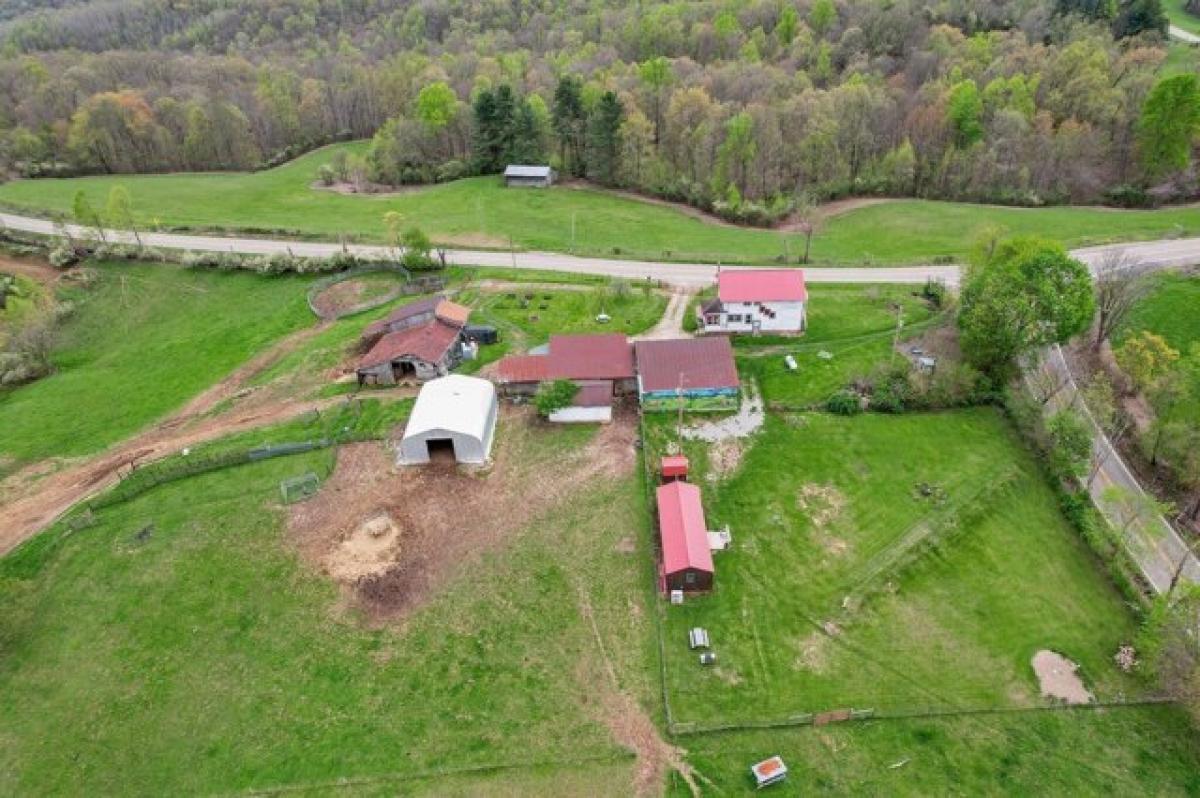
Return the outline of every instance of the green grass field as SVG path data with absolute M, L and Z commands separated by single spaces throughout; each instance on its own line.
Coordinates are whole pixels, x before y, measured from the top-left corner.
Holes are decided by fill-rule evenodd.
M 476 309 L 471 320 L 498 326 L 503 332 L 520 337 L 522 345 L 536 345 L 546 343 L 552 334 L 613 333 L 636 335 L 653 326 L 662 316 L 667 300 L 663 295 L 634 290 L 619 296 L 602 287 L 585 290 L 554 290 L 532 287 L 498 291 L 468 291 L 458 298 Z M 600 322 L 597 317 L 603 313 L 611 317 L 609 322 Z
M 1185 714 L 1174 707 L 1141 707 L 1108 711 L 1040 712 L 933 719 L 870 721 L 849 726 L 729 733 L 681 738 L 689 753 L 689 760 L 713 785 L 714 794 L 753 795 L 749 764 L 778 753 L 790 770 L 788 781 L 775 790 L 783 794 L 922 796 L 939 795 L 1128 795 L 1191 796 L 1200 791 L 1200 752 Z M 681 798 L 691 795 L 681 779 L 674 779 L 667 794 Z
M 1013 431 L 997 410 L 986 409 L 846 419 L 821 413 L 769 417 L 735 473 L 707 488 L 705 499 L 710 528 L 730 524 L 735 549 L 716 555 L 717 589 L 711 594 L 665 610 L 670 701 L 677 721 L 708 723 L 783 719 L 801 713 L 849 707 L 901 712 L 919 709 L 1023 707 L 1043 704 L 1029 660 L 1038 649 L 1059 650 L 1080 664 L 1087 686 L 1102 700 L 1146 693 L 1145 685 L 1120 673 L 1110 660 L 1118 645 L 1133 638 L 1137 626 L 1106 575 L 1059 513 L 1055 499 Z M 919 529 L 944 530 L 947 517 L 957 525 L 955 536 L 905 569 L 887 565 L 906 535 Z M 720 660 L 716 668 L 702 669 L 686 646 L 686 630 L 697 625 L 709 629 Z M 702 465 L 707 452 L 689 443 L 684 450 Z M 945 499 L 921 495 L 919 484 L 935 485 Z M 978 491 L 998 484 L 1000 493 L 982 501 Z M 834 621 L 841 631 L 827 636 L 819 625 Z
M 1143 330 L 1149 330 L 1165 338 L 1172 347 L 1185 353 L 1191 345 L 1200 342 L 1200 313 L 1196 313 L 1200 305 L 1200 275 L 1188 275 L 1176 272 L 1167 272 L 1152 276 L 1153 286 L 1150 292 L 1133 307 L 1116 336 L 1118 345 L 1131 333 Z
M 582 774 L 598 774 L 603 794 L 628 794 L 633 761 L 604 728 L 597 696 L 606 656 L 624 691 L 648 702 L 652 689 L 647 532 L 640 485 L 633 475 L 594 479 L 510 540 L 476 559 L 402 625 L 366 625 L 346 605 L 332 581 L 298 558 L 277 506 L 279 480 L 310 470 L 328 474 L 334 454 L 328 450 L 249 465 L 169 484 L 132 501 L 97 512 L 98 525 L 49 545 L 27 545 L 0 562 L 0 730 L 0 792 L 7 794 L 87 793 L 210 794 L 279 786 L 328 785 L 341 778 L 377 780 L 375 790 L 444 794 L 484 794 L 560 787 L 579 795 Z M 522 428 L 502 424 L 497 446 L 519 447 L 518 462 L 542 465 L 584 445 L 594 429 Z M 444 790 L 431 774 L 490 766 L 515 766 L 516 771 L 453 778 Z M 632 535 L 637 554 L 617 551 L 619 539 Z M 61 526 L 35 540 L 59 536 Z
M 135 212 L 144 226 L 286 232 L 333 239 L 346 234 L 361 240 L 381 241 L 386 233 L 382 215 L 395 209 L 447 246 L 507 248 L 510 242 L 527 249 L 652 259 L 766 263 L 801 251 L 800 237 L 705 222 L 674 209 L 595 191 L 561 187 L 536 191 L 507 190 L 496 177 L 472 178 L 392 195 L 350 196 L 311 188 L 317 167 L 331 157 L 329 148 L 309 154 L 279 168 L 256 173 L 155 175 L 14 181 L 0 186 L 0 203 L 31 212 L 69 212 L 75 193 L 82 189 L 96 207 L 103 207 L 109 188 L 120 183 L 131 191 Z M 813 258 L 819 263 L 874 264 L 924 262 L 936 258 L 961 258 L 968 250 L 974 233 L 988 226 L 1001 226 L 1016 234 L 1038 234 L 1076 245 L 1200 232 L 1200 210 L 1119 211 L 1077 207 L 1026 209 L 907 200 L 861 208 L 830 220 L 814 241 Z M 340 145 L 362 151 L 363 143 Z
M 64 323 L 53 357 L 56 373 L 33 384 L 0 392 L 0 452 L 9 466 L 49 457 L 87 454 L 120 440 L 178 407 L 280 337 L 315 322 L 304 301 L 307 279 L 193 271 L 153 265 L 97 263 L 98 283 L 86 292 L 74 288 L 64 296 L 79 303 L 74 315 Z
M 1186 0 L 1163 0 L 1162 5 L 1163 9 L 1166 13 L 1171 24 L 1195 34 L 1200 34 L 1200 18 L 1185 10 Z

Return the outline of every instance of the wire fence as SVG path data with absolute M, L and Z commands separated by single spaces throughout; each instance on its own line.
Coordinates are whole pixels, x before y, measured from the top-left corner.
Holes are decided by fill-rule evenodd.
M 1113 445 L 1082 399 L 1079 388 L 1060 346 L 1054 345 L 1040 360 L 1038 367 L 1054 378 L 1062 381 L 1063 388 L 1045 403 L 1048 413 L 1068 406 L 1077 408 L 1093 431 L 1093 459 L 1099 465 L 1098 478 L 1090 480 L 1086 486 L 1097 509 L 1115 530 L 1127 526 L 1134 535 L 1120 535 L 1120 542 L 1148 584 L 1160 595 L 1168 592 L 1177 579 L 1200 583 L 1200 561 L 1165 517 L 1156 512 L 1147 514 L 1130 524 L 1122 524 L 1103 495 L 1106 488 L 1113 485 L 1137 495 L 1142 506 L 1150 506 L 1146 492 Z M 1026 383 L 1032 388 L 1027 374 Z

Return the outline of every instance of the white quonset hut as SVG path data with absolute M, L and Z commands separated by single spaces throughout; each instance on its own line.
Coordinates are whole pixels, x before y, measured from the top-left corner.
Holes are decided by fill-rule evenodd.
M 425 383 L 418 396 L 401 442 L 397 462 L 403 466 L 427 463 L 440 452 L 451 454 L 458 463 L 481 464 L 487 462 L 493 441 L 498 410 L 496 394 L 493 384 L 487 380 L 460 375 L 449 375 Z

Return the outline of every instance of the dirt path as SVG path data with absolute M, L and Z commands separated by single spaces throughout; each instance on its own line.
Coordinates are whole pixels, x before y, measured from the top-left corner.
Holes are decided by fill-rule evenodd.
M 251 359 L 222 380 L 193 398 L 182 408 L 164 420 L 97 454 L 76 461 L 60 461 L 62 468 L 52 472 L 53 461 L 41 461 L 25 467 L 0 483 L 0 515 L 6 522 L 0 530 L 0 554 L 6 553 L 49 524 L 72 506 L 114 484 L 121 470 L 157 459 L 189 446 L 236 432 L 283 421 L 314 409 L 319 409 L 345 401 L 345 396 L 306 401 L 289 398 L 275 398 L 248 392 L 247 385 L 251 379 L 325 328 L 323 323 L 290 334 Z M 208 418 L 204 418 L 223 401 L 244 399 L 233 411 Z
M 48 288 L 53 286 L 64 273 L 54 268 L 47 263 L 34 259 L 29 260 L 23 259 L 15 259 L 0 254 L 0 273 L 22 276 L 35 281 Z
M 252 358 L 219 382 L 194 397 L 182 408 L 157 426 L 161 428 L 177 428 L 195 417 L 206 414 L 223 401 L 236 398 L 245 391 L 250 380 L 267 369 L 326 329 L 332 323 L 323 321 L 315 325 L 292 333 L 279 340 Z
M 668 296 L 668 303 L 660 320 L 650 329 L 634 338 L 640 340 L 650 340 L 688 338 L 693 336 L 683 329 L 683 322 L 693 294 L 685 289 L 678 289 L 671 292 Z
M 24 494 L 0 507 L 5 523 L 0 532 L 0 557 L 50 524 L 74 505 L 105 490 L 117 482 L 121 471 L 159 459 L 185 448 L 230 434 L 285 421 L 310 411 L 323 409 L 347 401 L 344 396 L 311 401 L 285 400 L 258 407 L 250 406 L 216 418 L 202 420 L 182 431 L 164 424 L 137 435 L 99 455 L 69 465 L 58 471 L 40 478 Z
M 600 658 L 590 657 L 580 665 L 579 681 L 587 686 L 588 693 L 598 694 L 598 703 L 593 707 L 618 744 L 634 752 L 637 762 L 634 786 L 636 796 L 650 796 L 660 794 L 667 775 L 673 771 L 679 773 L 695 797 L 701 794 L 697 779 L 698 775 L 685 760 L 686 751 L 665 741 L 651 718 L 631 695 L 620 687 L 619 680 L 598 628 L 590 602 L 583 589 L 577 587 L 578 605 L 581 617 L 587 622 Z M 604 672 L 596 673 L 602 663 Z

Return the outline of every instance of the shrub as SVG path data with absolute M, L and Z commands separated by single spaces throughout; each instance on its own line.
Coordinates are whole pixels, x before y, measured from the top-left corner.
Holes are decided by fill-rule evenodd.
M 861 412 L 862 404 L 860 396 L 852 391 L 848 390 L 840 390 L 829 397 L 826 402 L 826 410 L 837 415 L 854 416 Z
M 328 164 L 323 164 L 318 167 L 317 176 L 321 184 L 328 187 L 333 185 L 335 181 L 336 175 L 332 166 Z
M 50 250 L 48 257 L 50 263 L 55 267 L 61 269 L 67 269 L 79 262 L 79 256 L 74 248 L 65 243 L 61 243 Z
M 556 411 L 569 406 L 574 399 L 579 389 L 575 383 L 566 379 L 560 379 L 549 383 L 545 383 L 540 386 L 535 397 L 535 404 L 540 415 L 547 417 Z
M 888 413 L 899 413 L 904 411 L 911 394 L 908 380 L 890 379 L 875 386 L 870 398 L 870 407 L 873 411 Z

